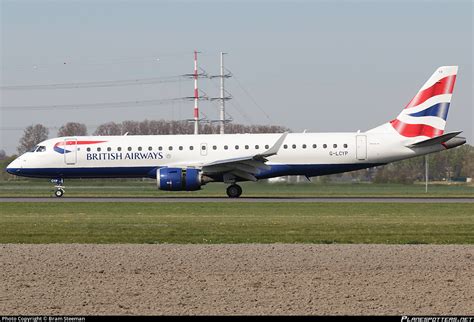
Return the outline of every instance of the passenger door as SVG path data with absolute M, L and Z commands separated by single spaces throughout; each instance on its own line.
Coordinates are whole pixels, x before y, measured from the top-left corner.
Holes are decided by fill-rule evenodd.
M 356 154 L 357 160 L 366 160 L 367 158 L 367 139 L 366 135 L 357 135 L 356 138 Z
M 64 141 L 64 160 L 66 165 L 75 165 L 77 161 L 77 139 L 75 138 L 66 138 Z

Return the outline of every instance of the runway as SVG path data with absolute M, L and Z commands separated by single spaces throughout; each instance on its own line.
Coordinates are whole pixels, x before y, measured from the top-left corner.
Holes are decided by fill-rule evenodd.
M 325 203 L 438 203 L 442 204 L 449 203 L 474 203 L 474 198 L 416 198 L 376 197 L 296 197 L 292 198 L 284 197 L 243 197 L 239 198 L 217 197 L 157 197 L 153 198 L 113 197 L 64 197 L 60 198 L 52 197 L 1 197 L 0 202 L 13 202 L 30 203 L 53 202 L 61 203 L 78 202 L 89 202 L 93 203 L 102 202 L 125 203 L 130 202 L 138 202 L 143 203 L 147 202 L 162 203 L 174 202 L 181 203 L 223 202 L 228 203 Z

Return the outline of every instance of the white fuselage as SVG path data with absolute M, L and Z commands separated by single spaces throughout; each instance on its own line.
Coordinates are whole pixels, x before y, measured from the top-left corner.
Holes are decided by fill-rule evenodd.
M 224 135 L 167 135 L 145 136 L 103 136 L 69 137 L 51 139 L 38 144 L 45 147 L 41 151 L 25 153 L 9 165 L 9 172 L 23 176 L 55 178 L 144 177 L 156 177 L 156 170 L 162 167 L 188 167 L 200 169 L 208 164 L 218 161 L 257 155 L 271 148 L 282 134 L 226 134 Z M 437 151 L 444 150 L 441 145 L 415 149 L 406 147 L 400 139 L 391 133 L 292 133 L 287 135 L 277 154 L 268 157 L 266 164 L 271 168 L 261 171 L 255 176 L 259 179 L 287 175 L 300 175 L 313 176 L 357 170 Z M 221 176 L 216 176 L 214 181 L 222 181 Z

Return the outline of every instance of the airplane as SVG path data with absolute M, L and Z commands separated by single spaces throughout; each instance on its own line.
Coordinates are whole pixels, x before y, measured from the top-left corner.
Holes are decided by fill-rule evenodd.
M 364 132 L 336 133 L 293 133 L 251 134 L 112 136 L 90 136 L 62 137 L 45 140 L 10 163 L 6 169 L 8 173 L 19 176 L 51 179 L 55 186 L 55 197 L 62 197 L 64 193 L 64 179 L 77 178 L 151 178 L 156 179 L 158 189 L 168 191 L 194 191 L 211 182 L 223 182 L 228 184 L 226 192 L 231 199 L 241 197 L 242 189 L 237 183 L 243 181 L 255 181 L 268 178 L 291 175 L 311 177 L 346 172 L 383 165 L 392 162 L 453 148 L 466 143 L 466 139 L 458 136 L 462 131 L 444 133 L 445 126 L 457 73 L 459 66 L 444 66 L 438 68 L 396 118 L 379 126 Z

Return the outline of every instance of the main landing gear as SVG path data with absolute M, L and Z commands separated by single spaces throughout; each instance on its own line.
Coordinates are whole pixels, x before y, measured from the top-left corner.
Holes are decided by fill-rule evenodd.
M 228 186 L 227 190 L 226 190 L 228 197 L 233 198 L 239 198 L 242 193 L 242 189 L 239 185 L 235 184 L 230 184 L 232 185 Z
M 63 186 L 64 182 L 65 181 L 61 178 L 57 178 L 59 179 L 52 179 L 51 182 L 55 184 L 54 189 L 55 187 L 54 195 L 59 198 L 63 196 L 65 187 Z

